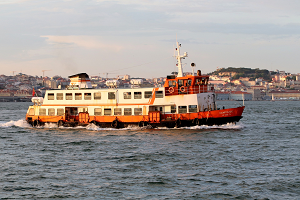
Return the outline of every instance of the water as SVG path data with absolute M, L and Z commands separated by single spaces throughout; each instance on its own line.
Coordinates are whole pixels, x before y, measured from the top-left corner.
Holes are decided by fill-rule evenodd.
M 0 103 L 0 199 L 266 199 L 300 199 L 300 101 L 283 101 L 281 102 L 245 102 L 246 108 L 241 121 L 235 125 L 231 124 L 211 127 L 201 126 L 178 129 L 142 129 L 134 127 L 123 130 L 109 129 L 103 129 L 93 126 L 89 126 L 85 128 L 58 128 L 50 124 L 46 127 L 32 128 L 23 120 L 27 109 L 30 103 Z M 218 102 L 230 108 L 234 102 Z

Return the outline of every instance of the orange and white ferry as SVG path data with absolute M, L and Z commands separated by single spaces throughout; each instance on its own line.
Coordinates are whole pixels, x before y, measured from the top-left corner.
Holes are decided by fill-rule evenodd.
M 122 128 L 131 125 L 159 127 L 176 127 L 202 125 L 218 125 L 238 122 L 242 117 L 244 106 L 226 109 L 218 109 L 216 103 L 216 96 L 213 88 L 208 86 L 209 76 L 202 75 L 200 70 L 197 71 L 197 75 L 191 75 L 183 76 L 182 61 L 187 55 L 186 51 L 184 55 L 180 55 L 180 45 L 177 41 L 176 55 L 178 70 L 178 75 L 168 75 L 163 87 L 139 87 L 133 83 L 132 88 L 122 88 L 118 87 L 118 81 L 107 81 L 107 85 L 111 88 L 101 89 L 93 89 L 89 77 L 86 73 L 77 74 L 69 77 L 71 82 L 68 88 L 64 90 L 47 90 L 44 98 L 40 97 L 33 97 L 31 101 L 35 104 L 29 107 L 26 116 L 26 121 L 33 126 L 38 126 L 47 123 L 55 123 L 59 126 L 84 126 L 92 123 L 102 127 Z

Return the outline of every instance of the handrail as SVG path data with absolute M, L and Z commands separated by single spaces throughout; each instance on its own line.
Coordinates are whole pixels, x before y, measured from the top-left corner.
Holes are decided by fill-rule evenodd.
M 176 87 L 165 87 L 165 96 L 177 95 L 182 94 L 194 94 L 210 92 L 210 91 L 214 91 L 213 87 L 210 87 L 206 85 L 195 85 L 193 86 L 182 86 L 178 88 Z

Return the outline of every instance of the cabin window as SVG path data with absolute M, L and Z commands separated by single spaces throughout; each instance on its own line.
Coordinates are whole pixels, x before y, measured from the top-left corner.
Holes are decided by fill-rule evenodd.
M 142 115 L 142 108 L 134 108 L 134 115 Z
M 132 115 L 132 109 L 130 108 L 124 108 L 124 115 Z
M 54 100 L 54 93 L 48 93 L 48 100 Z
M 145 91 L 144 96 L 144 98 L 151 98 L 152 96 L 152 91 Z
M 84 93 L 84 100 L 91 100 L 91 93 Z
M 141 99 L 142 97 L 142 93 L 140 92 L 134 92 L 134 99 Z
M 178 113 L 187 113 L 187 106 L 178 106 Z
M 183 86 L 183 80 L 178 80 L 178 84 L 179 88 L 181 86 Z
M 82 100 L 82 93 L 75 93 L 75 100 Z
M 59 100 L 63 100 L 63 93 L 57 93 L 56 95 L 56 99 Z
M 175 87 L 176 85 L 176 81 L 174 80 L 171 81 L 170 79 L 169 83 L 169 87 Z
M 58 109 L 57 110 L 57 115 L 59 116 L 63 116 L 64 114 L 64 109 L 60 108 Z
M 123 93 L 124 99 L 131 99 L 131 92 L 125 92 Z
M 111 108 L 104 108 L 104 115 L 111 115 Z
M 101 93 L 99 91 L 98 93 L 94 93 L 94 100 L 101 100 Z
M 44 116 L 46 115 L 46 109 L 42 108 L 40 108 L 39 111 L 39 115 Z
M 176 113 L 176 105 L 171 105 L 171 113 Z
M 114 108 L 114 115 L 122 115 L 122 109 L 120 108 Z
M 155 91 L 155 97 L 158 98 L 163 98 L 163 91 Z
M 207 79 L 203 78 L 202 79 L 201 84 L 204 85 L 205 85 L 206 80 L 205 82 L 205 80 Z
M 196 85 L 201 85 L 201 79 L 196 79 Z
M 28 115 L 34 115 L 34 108 L 30 108 L 28 112 Z
M 189 113 L 193 113 L 197 112 L 197 105 L 189 105 Z
M 55 114 L 55 109 L 53 108 L 49 108 L 48 111 L 48 115 L 50 116 L 54 116 Z
M 188 79 L 188 86 L 191 86 L 192 82 L 192 80 L 190 79 Z
M 94 115 L 100 116 L 101 114 L 102 116 L 102 109 L 100 108 L 95 108 L 94 111 Z
M 66 93 L 66 100 L 72 100 L 72 93 Z
M 115 92 L 108 92 L 108 99 L 115 99 Z
M 78 108 L 78 111 L 79 113 L 84 112 L 88 112 L 88 108 Z

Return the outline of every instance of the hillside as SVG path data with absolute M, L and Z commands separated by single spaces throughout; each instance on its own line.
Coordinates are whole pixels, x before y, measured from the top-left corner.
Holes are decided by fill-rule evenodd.
M 230 76 L 234 79 L 238 79 L 241 77 L 247 77 L 255 79 L 256 78 L 262 78 L 267 81 L 271 80 L 271 76 L 269 71 L 265 69 L 261 69 L 263 70 L 256 68 L 257 69 L 245 68 L 234 68 L 230 67 L 228 68 L 222 68 L 215 71 L 209 74 L 210 75 L 226 76 Z

